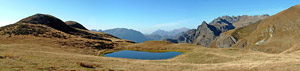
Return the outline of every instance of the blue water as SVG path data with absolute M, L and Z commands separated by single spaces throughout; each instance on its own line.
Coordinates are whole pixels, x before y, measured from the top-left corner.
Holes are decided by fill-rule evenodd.
M 106 57 L 110 57 L 123 58 L 135 59 L 146 60 L 159 60 L 172 58 L 183 53 L 179 52 L 170 52 L 156 53 L 150 52 L 136 51 L 126 50 L 122 50 L 124 51 L 120 51 L 107 54 L 103 55 Z

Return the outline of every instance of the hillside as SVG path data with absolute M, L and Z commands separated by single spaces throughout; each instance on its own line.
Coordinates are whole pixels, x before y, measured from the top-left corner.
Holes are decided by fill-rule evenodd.
M 16 23 L 17 24 L 25 24 L 23 23 L 28 24 L 38 24 L 45 25 L 52 28 L 66 33 L 76 32 L 78 31 L 73 28 L 67 25 L 61 20 L 53 16 L 44 14 L 36 14 L 31 16 L 30 16 L 21 20 Z
M 108 34 L 103 33 L 93 32 L 85 30 L 83 30 L 71 27 L 66 24 L 61 20 L 55 17 L 50 15 L 41 14 L 38 14 L 25 18 L 14 24 L 8 25 L 0 28 L 0 34 L 3 38 L 8 39 L 13 39 L 23 37 L 33 37 L 48 38 L 52 38 L 48 40 L 52 42 L 52 39 L 62 39 L 53 41 L 53 43 L 57 43 L 61 45 L 68 46 L 70 46 L 80 48 L 84 48 L 103 49 L 110 49 L 118 46 L 118 44 L 123 43 L 132 43 L 131 41 L 125 40 L 120 39 Z M 20 39 L 16 39 L 21 41 L 23 41 Z
M 230 34 L 226 35 L 234 37 L 237 42 L 235 43 L 227 43 L 226 45 L 231 44 L 229 45 L 234 45 L 231 47 L 238 48 L 243 48 L 248 49 L 255 50 L 272 53 L 280 53 L 296 45 L 300 42 L 298 36 L 300 32 L 299 30 L 300 24 L 300 5 L 296 5 L 296 6 L 291 7 L 288 9 L 278 13 L 268 18 L 255 23 L 255 24 L 237 29 Z M 222 41 L 218 41 L 215 43 L 224 42 Z M 218 46 L 221 47 L 223 46 Z
M 200 25 L 199 25 L 197 29 L 191 30 L 184 33 L 180 35 L 175 39 L 166 39 L 169 40 L 173 40 L 169 42 L 187 43 L 195 44 L 204 46 L 209 47 L 211 44 L 216 38 L 216 37 L 220 36 L 221 33 L 237 28 L 249 25 L 262 19 L 269 17 L 269 15 L 260 15 L 250 16 L 245 15 L 241 16 L 225 16 L 219 17 L 215 19 L 211 22 L 208 24 L 205 22 L 204 22 Z
M 85 30 L 89 30 L 84 27 L 84 26 L 77 22 L 73 21 L 66 21 L 65 23 L 70 26 L 76 28 L 82 29 Z

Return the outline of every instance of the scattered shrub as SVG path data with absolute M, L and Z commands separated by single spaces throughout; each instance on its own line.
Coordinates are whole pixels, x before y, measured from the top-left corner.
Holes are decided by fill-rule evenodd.
M 5 54 L 4 58 L 9 58 L 13 59 L 14 58 L 18 58 L 18 57 L 11 54 Z
M 0 59 L 4 59 L 6 57 L 0 56 Z
M 76 63 L 82 67 L 89 68 L 94 68 L 98 66 L 97 64 L 91 63 L 81 62 Z

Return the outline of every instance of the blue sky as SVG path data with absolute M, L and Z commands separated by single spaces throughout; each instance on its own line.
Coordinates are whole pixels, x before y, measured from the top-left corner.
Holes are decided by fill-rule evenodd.
M 65 21 L 71 20 L 76 21 L 80 23 L 89 29 L 100 29 L 125 28 L 134 29 L 142 32 L 147 34 L 152 32 L 158 29 L 166 30 L 170 30 L 184 27 L 191 28 L 197 28 L 197 26 L 201 24 L 202 21 L 206 21 L 209 22 L 215 18 L 226 15 L 232 16 L 241 15 L 255 15 L 268 14 L 272 15 L 297 4 L 300 4 L 300 0 L 0 0 L 0 26 L 10 24 L 16 22 L 21 19 L 32 15 L 37 13 L 48 14 L 55 16 Z

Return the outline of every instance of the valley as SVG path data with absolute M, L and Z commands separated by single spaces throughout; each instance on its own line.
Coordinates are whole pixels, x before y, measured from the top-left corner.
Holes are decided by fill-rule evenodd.
M 112 29 L 101 31 L 87 29 L 84 24 L 74 21 L 64 21 L 59 18 L 49 14 L 43 14 L 39 13 L 23 18 L 15 23 L 0 27 L 0 71 L 300 71 L 300 65 L 299 29 L 300 25 L 300 5 L 296 5 L 271 16 L 266 14 L 262 15 L 256 15 L 250 16 L 246 15 L 238 16 L 224 16 L 216 18 L 209 23 L 204 21 L 195 29 L 191 29 L 183 28 L 172 31 L 167 31 L 159 30 L 151 34 L 147 35 L 133 29 L 119 28 Z M 158 58 L 143 59 L 143 57 L 150 57 L 153 56 Z M 113 56 L 113 53 L 119 53 L 120 56 Z M 166 55 L 166 53 L 170 53 L 174 53 L 171 55 Z M 138 54 L 142 54 L 146 56 L 138 56 Z M 123 56 L 135 56 L 131 58 Z

